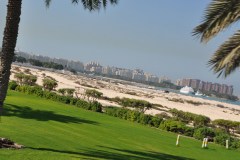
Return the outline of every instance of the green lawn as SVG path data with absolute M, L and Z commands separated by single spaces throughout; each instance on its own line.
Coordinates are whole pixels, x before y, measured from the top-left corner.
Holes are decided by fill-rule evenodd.
M 25 159 L 34 160 L 40 160 L 55 159 L 59 160 L 76 159 L 96 159 L 119 160 L 125 160 L 129 159 L 138 160 L 181 160 L 185 159 L 190 160 L 196 159 L 203 160 L 236 160 L 240 159 L 240 150 L 226 150 L 224 147 L 213 144 L 209 144 L 209 149 L 202 149 L 200 141 L 195 140 L 188 138 L 181 138 L 181 143 L 180 147 L 175 147 L 176 135 L 174 134 L 161 131 L 157 129 L 151 128 L 102 114 L 84 110 L 76 107 L 38 98 L 36 97 L 11 91 L 8 95 L 5 105 L 4 115 L 0 124 L 0 136 L 9 138 L 27 147 L 21 150 L 16 150 L 0 149 L 0 160 L 21 160 Z

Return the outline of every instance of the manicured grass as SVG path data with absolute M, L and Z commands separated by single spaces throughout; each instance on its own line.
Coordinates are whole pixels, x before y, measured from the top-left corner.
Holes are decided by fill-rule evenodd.
M 240 150 L 226 150 L 224 147 L 213 144 L 209 144 L 209 149 L 201 149 L 201 142 L 193 139 L 182 137 L 180 147 L 175 147 L 176 136 L 175 134 L 162 131 L 157 129 L 151 128 L 102 114 L 84 110 L 76 107 L 59 103 L 12 91 L 10 91 L 7 98 L 5 105 L 4 115 L 0 124 L 0 136 L 9 138 L 18 143 L 25 145 L 26 149 L 16 150 L 0 149 L 0 160 L 22 160 L 26 159 L 33 160 L 42 160 L 55 159 L 59 160 L 76 159 L 96 159 L 119 160 L 126 160 L 130 159 L 135 160 L 185 160 L 183 159 L 191 160 L 195 159 L 204 160 L 211 160 L 215 159 L 222 160 L 237 160 L 240 156 Z

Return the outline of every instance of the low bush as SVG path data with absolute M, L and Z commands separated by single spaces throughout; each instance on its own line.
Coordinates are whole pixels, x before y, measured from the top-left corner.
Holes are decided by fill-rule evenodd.
M 164 112 L 154 115 L 162 119 L 170 119 L 171 117 L 167 114 L 169 113 Z
M 214 138 L 214 142 L 218 144 L 223 145 L 225 146 L 226 144 L 226 140 L 230 140 L 230 135 L 224 132 L 220 132 L 216 133 L 216 136 Z
M 87 109 L 85 110 L 90 110 L 90 103 L 86 102 L 88 101 L 83 100 L 79 100 L 76 102 L 76 106 L 82 108 Z
M 228 140 L 229 146 L 229 147 L 234 149 L 239 148 L 240 148 L 240 140 L 236 138 L 231 137 L 227 132 L 223 131 L 218 131 L 217 130 L 216 135 L 214 138 L 214 142 L 218 144 L 223 145 L 225 146 L 226 144 L 226 140 Z
M 105 109 L 105 113 L 111 116 L 118 117 L 122 119 L 124 119 L 130 121 L 139 123 L 144 125 L 148 125 L 149 126 L 158 128 L 163 119 L 162 119 L 158 117 L 153 116 L 141 113 L 141 112 L 133 110 L 126 109 L 122 108 L 112 107 L 108 107 Z
M 196 128 L 194 131 L 193 137 L 199 140 L 204 140 L 202 139 L 207 137 L 210 141 L 213 141 L 214 136 L 215 138 L 215 133 L 213 129 L 206 127 L 199 127 L 201 128 Z
M 90 104 L 91 109 L 90 107 L 90 109 L 95 112 L 102 112 L 102 107 L 101 103 L 100 103 L 96 101 L 92 102 Z
M 76 106 L 87 110 L 91 110 L 97 112 L 102 112 L 102 105 L 96 101 L 90 103 L 86 101 L 71 97 L 72 96 L 66 96 L 58 95 L 57 93 L 45 90 L 43 90 L 43 88 L 39 86 L 29 86 L 26 85 L 22 86 L 18 86 L 14 89 L 17 91 L 29 94 L 36 95 L 36 96 L 48 99 L 59 102 L 67 104 L 76 105 Z
M 170 109 L 169 111 L 175 119 L 179 120 L 185 123 L 189 123 L 193 122 L 194 126 L 196 127 L 201 126 L 205 126 L 209 124 L 210 122 L 210 118 L 203 115 L 193 114 L 195 113 L 185 112 L 180 110 L 174 109 Z
M 182 122 L 169 119 L 170 120 L 167 120 L 163 121 L 160 125 L 160 129 L 173 132 L 177 133 L 184 134 L 186 130 L 189 133 L 186 133 L 191 135 L 192 131 L 190 128 L 191 127 L 188 127 Z
M 8 85 L 8 89 L 13 90 L 15 90 L 18 85 L 16 81 L 10 81 Z

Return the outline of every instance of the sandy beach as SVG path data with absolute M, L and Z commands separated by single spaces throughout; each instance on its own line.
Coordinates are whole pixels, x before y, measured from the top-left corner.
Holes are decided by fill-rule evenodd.
M 147 110 L 145 113 L 153 115 L 158 114 L 162 112 L 167 111 L 172 108 L 175 108 L 179 110 L 186 111 L 207 116 L 211 118 L 212 120 L 217 119 L 224 119 L 236 121 L 240 121 L 240 106 L 216 101 L 203 99 L 199 97 L 193 97 L 170 92 L 171 93 L 164 93 L 163 91 L 145 88 L 138 87 L 127 83 L 119 83 L 119 81 L 109 80 L 98 80 L 94 78 L 90 78 L 85 76 L 79 76 L 55 72 L 20 66 L 12 65 L 12 73 L 10 77 L 11 80 L 15 80 L 14 77 L 14 73 L 17 73 L 16 68 L 19 68 L 23 73 L 25 69 L 30 69 L 31 74 L 38 76 L 37 84 L 42 85 L 42 80 L 45 76 L 49 76 L 55 78 L 58 82 L 58 87 L 55 89 L 64 88 L 73 88 L 78 91 L 80 98 L 82 93 L 87 89 L 95 89 L 103 93 L 103 96 L 110 97 L 110 98 L 117 97 L 124 98 L 122 97 L 131 98 L 145 100 L 151 103 L 156 104 L 162 105 L 161 110 L 153 109 Z M 99 100 L 99 102 L 106 106 L 115 106 L 122 107 L 110 101 L 103 100 Z

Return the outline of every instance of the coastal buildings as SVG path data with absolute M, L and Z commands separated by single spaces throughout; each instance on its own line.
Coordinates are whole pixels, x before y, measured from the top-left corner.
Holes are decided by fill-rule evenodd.
M 159 77 L 150 73 L 147 73 L 140 69 L 134 69 L 134 70 L 123 68 L 114 67 L 108 66 L 103 66 L 99 64 L 101 63 L 95 62 L 91 62 L 84 64 L 82 62 L 78 61 L 74 61 L 58 58 L 51 58 L 46 56 L 38 55 L 33 55 L 23 52 L 18 51 L 15 55 L 23 57 L 27 59 L 33 59 L 38 60 L 42 62 L 53 62 L 59 64 L 61 64 L 65 70 L 69 70 L 73 69 L 78 72 L 90 72 L 112 77 L 117 78 L 139 82 L 149 82 L 157 84 L 161 84 L 160 86 L 164 84 L 164 87 L 169 87 L 169 85 L 165 85 L 171 83 L 171 80 L 167 77 L 165 76 Z M 209 92 L 214 92 L 222 94 L 232 95 L 233 93 L 233 86 L 229 85 L 209 82 L 206 82 L 199 79 L 183 78 L 185 79 L 180 79 L 176 81 L 176 85 L 182 87 L 187 86 L 192 87 L 195 91 L 199 90 Z
M 84 68 L 85 70 L 90 72 L 101 73 L 102 73 L 102 69 L 103 67 L 97 62 L 90 62 L 86 64 L 85 63 Z
M 159 82 L 159 78 L 156 76 L 149 73 L 144 73 L 145 77 L 145 80 L 149 82 L 158 83 Z
M 133 70 L 133 72 L 132 79 L 138 81 L 145 81 L 145 76 L 143 70 L 139 69 L 137 69 Z
M 233 95 L 233 87 L 231 84 L 230 86 L 225 84 L 214 83 L 210 82 L 205 82 L 198 79 L 193 79 L 188 78 L 184 79 L 178 80 L 176 82 L 176 85 L 181 86 L 187 86 L 191 87 L 195 90 L 198 90 L 210 92 L 214 92 L 222 94 Z
M 168 77 L 164 76 L 159 78 L 159 83 L 163 82 L 167 82 L 171 83 L 171 81 Z
M 133 71 L 128 69 L 120 69 L 116 71 L 115 74 L 122 77 L 129 79 L 132 79 L 133 73 Z

